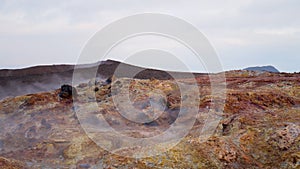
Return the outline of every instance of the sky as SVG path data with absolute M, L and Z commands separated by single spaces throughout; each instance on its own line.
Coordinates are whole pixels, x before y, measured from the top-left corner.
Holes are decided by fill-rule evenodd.
M 208 39 L 218 54 L 224 70 L 240 69 L 251 66 L 273 65 L 282 72 L 299 72 L 300 54 L 300 0 L 228 0 L 224 1 L 216 0 L 195 0 L 185 1 L 167 0 L 163 1 L 159 0 L 104 0 L 31 0 L 0 0 L 0 69 L 7 68 L 21 68 L 36 65 L 63 64 L 75 64 L 82 49 L 89 39 L 98 31 L 105 26 L 124 17 L 141 13 L 161 13 L 178 17 L 197 27 Z M 197 66 L 192 65 L 192 70 L 197 70 Z

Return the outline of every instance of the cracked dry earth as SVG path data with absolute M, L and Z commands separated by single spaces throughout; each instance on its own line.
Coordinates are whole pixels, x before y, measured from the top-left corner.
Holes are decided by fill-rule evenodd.
M 58 98 L 59 90 L 33 94 L 0 100 L 0 168 L 161 168 L 300 168 L 300 74 L 273 73 L 258 73 L 247 71 L 231 71 L 226 73 L 226 80 L 227 88 L 226 99 L 215 93 L 211 93 L 209 77 L 205 75 L 197 76 L 198 89 L 191 87 L 187 89 L 187 95 L 181 95 L 178 84 L 171 80 L 161 80 L 153 79 L 145 80 L 120 78 L 115 80 L 112 84 L 107 84 L 93 80 L 88 83 L 76 86 L 77 94 L 76 98 Z M 132 158 L 128 156 L 138 157 L 153 150 L 162 150 L 169 146 L 168 143 L 153 144 L 151 150 L 146 147 L 134 147 L 126 148 L 126 144 L 136 144 L 126 142 L 125 138 L 148 138 L 161 134 L 170 128 L 180 117 L 179 125 L 175 125 L 177 134 L 185 131 L 179 130 L 189 124 L 191 119 L 195 119 L 188 133 L 180 140 L 178 144 L 167 151 L 150 157 L 140 158 Z M 216 127 L 215 132 L 204 140 L 200 132 L 204 127 L 206 118 L 215 117 Z M 117 95 L 122 97 L 127 95 L 132 104 L 123 104 L 113 98 Z M 110 127 L 123 135 L 112 134 L 100 120 L 105 120 Z M 189 113 L 196 105 L 198 111 L 192 118 Z M 128 116 L 136 120 L 144 120 L 143 124 L 124 118 Z M 180 79 L 181 83 L 188 85 L 190 79 Z M 142 112 L 134 114 L 134 110 Z M 103 149 L 100 145 L 105 145 Z M 187 100 L 185 104 L 183 100 Z

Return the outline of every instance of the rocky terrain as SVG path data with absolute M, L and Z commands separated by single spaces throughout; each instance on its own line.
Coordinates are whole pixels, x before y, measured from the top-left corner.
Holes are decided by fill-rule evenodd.
M 226 73 L 226 82 L 222 82 L 227 88 L 225 101 L 218 93 L 211 93 L 211 83 L 208 75 L 202 74 L 196 75 L 197 89 L 192 87 L 188 88 L 187 95 L 180 94 L 178 83 L 171 79 L 145 78 L 129 79 L 125 77 L 117 77 L 111 84 L 94 78 L 88 83 L 83 83 L 76 86 L 76 93 L 61 91 L 60 87 L 51 91 L 6 98 L 0 101 L 0 168 L 121 168 L 273 168 L 300 168 L 300 74 L 274 73 L 261 73 L 249 71 L 231 71 Z M 188 133 L 182 138 L 178 144 L 163 153 L 143 158 L 131 158 L 132 156 L 138 157 L 153 150 L 168 148 L 168 143 L 162 143 L 156 144 L 150 149 L 138 147 L 122 148 L 126 144 L 122 137 L 147 138 L 160 134 L 172 126 L 180 116 L 180 125 L 176 126 L 180 134 L 180 128 L 187 124 L 189 119 L 196 119 Z M 141 123 L 133 122 L 119 114 L 121 110 L 116 108 L 119 102 L 115 102 L 114 96 L 124 96 L 128 94 L 133 107 L 143 112 L 143 116 L 136 119 L 150 119 L 149 122 Z M 197 131 L 203 131 L 207 118 L 212 115 L 218 118 L 216 128 L 212 134 L 205 138 Z M 113 129 L 125 135 L 117 137 L 108 132 L 104 131 L 98 122 L 104 119 Z M 198 111 L 192 118 L 188 113 L 193 106 L 198 107 Z M 191 79 L 181 78 L 180 82 L 185 85 L 189 85 Z M 158 117 L 154 117 L 159 110 L 163 110 Z M 196 97 L 197 102 L 189 101 L 192 97 Z M 216 73 L 209 76 L 219 77 Z M 183 109 L 183 116 L 178 115 Z

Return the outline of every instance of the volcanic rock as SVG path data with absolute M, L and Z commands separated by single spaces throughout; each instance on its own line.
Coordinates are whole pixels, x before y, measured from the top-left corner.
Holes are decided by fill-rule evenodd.
M 73 95 L 73 88 L 68 86 L 52 91 L 7 98 L 0 101 L 0 168 L 288 168 L 300 168 L 300 74 L 274 73 L 257 74 L 249 71 L 231 71 L 225 73 L 227 89 L 225 102 L 220 98 L 219 93 L 211 93 L 211 82 L 208 75 L 197 76 L 197 88 L 188 88 L 188 94 L 182 96 L 177 83 L 173 80 L 119 78 L 111 84 L 76 85 L 77 101 L 73 104 L 67 99 L 58 100 L 57 96 L 63 91 L 62 95 L 67 96 Z M 163 150 L 170 143 L 159 143 L 150 148 L 144 147 L 118 148 L 125 144 L 124 137 L 145 138 L 156 136 L 169 129 L 172 125 L 177 128 L 180 133 L 190 118 L 196 120 L 189 133 L 182 138 L 179 143 L 167 151 L 150 157 L 142 158 L 130 158 L 119 154 L 139 156 L 157 150 Z M 132 121 L 124 117 L 121 107 L 127 110 L 138 110 L 141 114 L 130 114 L 134 119 L 143 116 L 153 121 L 141 123 Z M 220 120 L 211 136 L 199 135 L 199 131 L 207 129 L 212 124 L 206 125 L 209 116 Z M 116 137 L 110 132 L 106 133 L 92 132 L 88 134 L 85 130 L 98 131 L 106 126 L 101 122 L 104 118 L 111 128 L 121 134 Z M 180 102 L 196 95 L 199 99 L 199 103 L 192 105 L 185 105 Z M 199 106 L 199 113 L 194 117 L 190 117 L 187 113 L 192 106 Z M 129 98 L 130 104 L 119 102 L 115 96 Z M 191 80 L 182 78 L 180 82 L 187 86 Z M 106 151 L 110 148 L 116 148 L 114 152 Z M 134 111 L 126 111 L 123 113 L 134 113 Z M 176 119 L 181 123 L 175 125 Z M 224 110 L 220 106 L 225 103 Z M 212 105 L 212 99 L 217 101 Z M 216 73 L 209 76 L 218 76 Z
M 70 85 L 69 85 L 63 84 L 65 85 L 62 85 L 59 93 L 59 97 L 64 98 L 71 98 L 72 96 L 76 97 L 77 93 L 75 88 Z

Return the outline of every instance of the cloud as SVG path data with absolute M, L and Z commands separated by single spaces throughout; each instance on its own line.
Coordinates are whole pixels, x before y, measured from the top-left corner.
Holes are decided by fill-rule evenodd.
M 287 27 L 287 28 L 271 29 L 261 29 L 255 30 L 256 35 L 257 34 L 264 35 L 269 35 L 273 36 L 271 35 L 278 36 L 298 36 L 296 35 L 300 33 L 300 28 Z
M 4 0 L 0 2 L 0 60 L 8 57 L 16 60 L 7 60 L 1 63 L 0 67 L 13 67 L 13 65 L 26 66 L 26 65 L 47 64 L 66 62 L 71 63 L 75 61 L 82 47 L 89 38 L 98 30 L 110 23 L 125 16 L 146 12 L 155 12 L 173 15 L 183 19 L 194 25 L 202 31 L 215 46 L 226 69 L 242 67 L 248 64 L 250 59 L 252 64 L 260 64 L 269 61 L 284 70 L 291 71 L 299 71 L 299 66 L 288 63 L 287 58 L 300 63 L 299 51 L 300 39 L 300 20 L 295 17 L 300 15 L 300 1 L 296 0 L 245 0 L 241 1 L 237 0 L 219 1 L 203 0 L 181 1 L 142 1 L 138 0 L 124 1 L 117 0 L 103 1 L 89 0 L 85 1 L 81 0 L 50 0 L 46 1 L 30 0 Z M 46 59 L 36 59 L 35 45 L 45 51 L 37 53 L 48 57 Z M 227 61 L 233 59 L 233 64 Z M 21 55 L 27 59 L 20 59 Z M 19 51 L 15 51 L 17 47 Z M 64 59 L 61 59 L 62 54 Z

